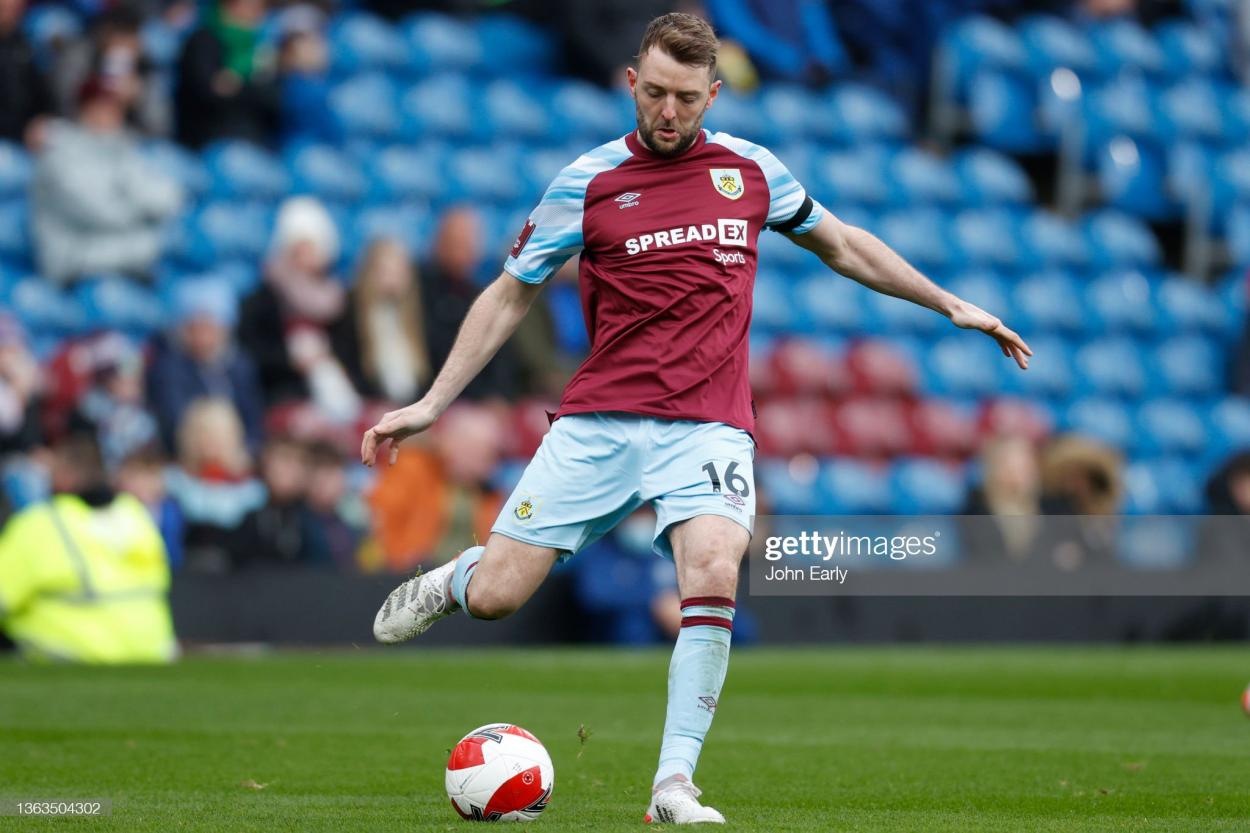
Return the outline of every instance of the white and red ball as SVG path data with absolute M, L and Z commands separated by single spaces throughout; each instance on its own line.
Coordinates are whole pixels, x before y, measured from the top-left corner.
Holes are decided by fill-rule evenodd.
M 549 802 L 554 784 L 554 769 L 547 751 L 535 736 L 519 726 L 501 723 L 482 726 L 466 735 L 453 749 L 447 765 L 445 784 L 452 805 L 464 819 L 479 821 L 531 821 L 537 818 Z

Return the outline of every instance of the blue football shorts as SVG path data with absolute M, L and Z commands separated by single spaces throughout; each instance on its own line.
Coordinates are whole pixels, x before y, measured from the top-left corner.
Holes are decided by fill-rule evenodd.
M 623 413 L 590 413 L 564 416 L 554 422 L 491 530 L 517 540 L 574 554 L 603 536 L 645 502 L 652 504 L 657 516 L 652 548 L 664 557 L 674 557 L 666 532 L 672 525 L 699 515 L 716 515 L 731 519 L 752 532 L 755 509 L 755 486 L 753 476 L 754 443 L 748 432 L 722 423 L 667 420 Z

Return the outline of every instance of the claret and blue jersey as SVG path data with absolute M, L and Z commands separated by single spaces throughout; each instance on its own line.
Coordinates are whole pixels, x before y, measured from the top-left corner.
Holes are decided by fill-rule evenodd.
M 778 159 L 764 147 L 724 134 L 703 130 L 686 152 L 672 159 L 653 154 L 633 133 L 586 153 L 557 175 L 519 235 L 503 268 L 527 284 L 545 282 L 569 257 L 579 253 L 581 294 L 591 351 L 566 388 L 558 414 L 616 411 L 666 418 L 725 423 L 751 432 L 754 428 L 748 373 L 748 336 L 759 233 L 766 227 L 795 234 L 808 232 L 824 213 Z

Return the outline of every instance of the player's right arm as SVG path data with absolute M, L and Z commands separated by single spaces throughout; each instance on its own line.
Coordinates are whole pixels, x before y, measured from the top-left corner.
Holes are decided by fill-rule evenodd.
M 361 450 L 362 462 L 372 466 L 383 443 L 390 441 L 390 462 L 395 463 L 399 442 L 429 428 L 495 355 L 517 329 L 543 285 L 527 283 L 505 271 L 477 297 L 466 316 L 447 359 L 427 393 L 417 402 L 404 408 L 386 413 L 364 436 Z

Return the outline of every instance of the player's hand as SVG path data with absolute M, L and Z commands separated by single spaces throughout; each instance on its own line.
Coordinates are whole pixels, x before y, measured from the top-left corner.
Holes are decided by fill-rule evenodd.
M 397 460 L 399 444 L 405 439 L 429 428 L 438 417 L 438 413 L 422 401 L 401 409 L 385 413 L 375 425 L 366 431 L 363 437 L 361 449 L 361 460 L 367 466 L 374 466 L 378 454 L 386 443 L 390 442 L 389 463 L 394 464 Z
M 1029 357 L 1033 355 L 1032 351 L 1019 335 L 1007 327 L 996 317 L 973 304 L 961 301 L 954 309 L 950 316 L 952 323 L 961 328 L 980 330 L 995 339 L 1004 355 L 1014 360 L 1022 370 L 1027 370 Z

